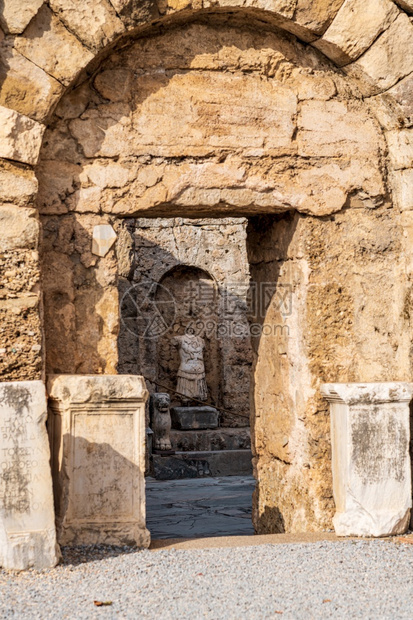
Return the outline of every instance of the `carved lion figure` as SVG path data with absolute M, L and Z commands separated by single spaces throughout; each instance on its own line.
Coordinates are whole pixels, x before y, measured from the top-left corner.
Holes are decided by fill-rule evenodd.
M 152 393 L 150 400 L 150 411 L 151 425 L 154 435 L 154 448 L 157 450 L 171 450 L 170 432 L 171 428 L 170 405 L 170 396 L 166 393 Z

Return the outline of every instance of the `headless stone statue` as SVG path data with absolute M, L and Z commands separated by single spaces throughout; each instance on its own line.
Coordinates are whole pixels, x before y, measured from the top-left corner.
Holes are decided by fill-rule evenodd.
M 166 393 L 152 393 L 150 401 L 150 412 L 151 424 L 154 435 L 154 449 L 163 451 L 171 449 L 170 432 L 171 428 L 170 405 L 170 396 Z
M 205 378 L 205 369 L 203 357 L 203 353 L 205 345 L 204 341 L 201 337 L 190 334 L 175 337 L 174 344 L 179 345 L 180 363 L 177 375 L 178 379 L 177 384 L 177 392 L 179 392 L 183 401 L 187 402 L 194 398 L 202 401 L 206 401 L 208 396 L 207 386 Z

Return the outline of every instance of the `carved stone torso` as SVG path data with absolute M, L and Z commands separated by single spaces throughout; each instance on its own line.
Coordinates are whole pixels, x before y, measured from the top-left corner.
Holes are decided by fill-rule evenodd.
M 190 379 L 200 379 L 205 377 L 205 369 L 203 357 L 204 346 L 204 340 L 197 336 L 185 334 L 187 335 L 175 337 L 179 345 L 180 361 L 180 366 L 178 372 L 178 377 L 182 377 Z

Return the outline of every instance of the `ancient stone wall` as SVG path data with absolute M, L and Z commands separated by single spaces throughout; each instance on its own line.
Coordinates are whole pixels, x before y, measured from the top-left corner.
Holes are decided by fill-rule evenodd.
M 249 398 L 251 363 L 251 349 L 247 310 L 247 298 L 250 284 L 249 267 L 246 252 L 246 220 L 230 218 L 220 219 L 158 219 L 140 218 L 127 224 L 133 243 L 133 250 L 126 253 L 121 265 L 119 284 L 121 299 L 121 316 L 118 371 L 124 373 L 143 374 L 151 380 L 150 388 L 162 384 L 159 389 L 176 389 L 179 360 L 178 349 L 173 343 L 174 337 L 190 330 L 205 339 L 205 359 L 210 402 L 226 410 L 221 413 L 221 425 L 245 426 L 249 424 Z M 137 324 L 140 303 L 147 281 L 160 284 L 171 293 L 171 316 L 162 315 L 166 320 L 156 337 L 152 337 L 147 325 Z M 135 303 L 128 303 L 130 295 Z
M 280 212 L 293 209 L 320 216 L 340 211 L 355 194 L 361 204 L 380 205 L 386 192 L 382 171 L 386 146 L 376 121 L 368 111 L 359 93 L 316 52 L 307 50 L 290 36 L 239 28 L 219 19 L 214 25 L 194 24 L 141 40 L 109 57 L 92 77 L 62 100 L 46 133 L 37 170 L 40 185 L 38 203 L 43 225 L 43 274 L 48 372 L 112 372 L 117 366 L 118 296 L 117 268 L 118 256 L 123 255 L 120 217 L 129 217 L 137 214 L 163 216 L 175 213 L 185 216 L 212 214 L 222 215 Z M 90 238 L 94 224 L 113 223 L 120 235 L 117 247 L 101 260 L 91 254 Z
M 277 214 L 254 242 L 254 221 L 249 249 L 257 280 L 288 285 L 288 269 L 297 266 L 300 293 L 294 323 L 297 337 L 288 342 L 286 354 L 279 353 L 276 339 L 257 337 L 254 394 L 269 409 L 261 426 L 262 407 L 256 405 L 258 485 L 256 523 L 260 529 L 327 527 L 331 500 L 327 415 L 322 410 L 317 390 L 320 380 L 410 379 L 410 333 L 412 260 L 413 76 L 413 6 L 410 0 L 317 0 L 253 2 L 168 1 L 101 0 L 97 2 L 74 0 L 4 0 L 0 20 L 0 188 L 1 334 L 1 368 L 4 379 L 34 379 L 44 372 L 45 340 L 49 369 L 59 372 L 115 373 L 118 362 L 119 305 L 119 273 L 128 239 L 122 217 L 211 217 Z M 90 253 L 93 225 L 111 222 L 118 234 L 117 246 L 101 259 Z M 43 213 L 42 269 L 39 264 L 40 229 L 37 208 Z M 292 425 L 304 409 L 310 413 L 306 428 Z M 274 230 L 285 245 L 280 259 L 275 256 Z M 300 403 L 289 408 L 282 401 L 287 391 Z M 336 265 L 346 282 L 336 281 L 331 265 Z M 309 239 L 307 247 L 296 249 L 299 236 Z M 280 424 L 294 434 L 278 437 Z M 377 274 L 370 277 L 370 266 L 382 262 Z M 317 279 L 315 294 L 305 283 Z M 341 235 L 346 226 L 354 226 L 353 234 Z M 43 316 L 41 285 L 46 303 Z M 351 324 L 336 317 L 350 317 Z
M 322 218 L 291 213 L 277 218 L 253 218 L 247 235 L 252 279 L 258 282 L 272 280 L 277 283 L 276 293 L 261 320 L 264 325 L 279 326 L 252 340 L 254 352 L 254 407 L 255 464 L 259 483 L 255 499 L 255 522 L 258 532 L 310 530 L 317 524 L 329 529 L 334 508 L 331 487 L 329 416 L 328 404 L 320 395 L 320 383 L 332 381 L 343 383 L 353 382 L 361 375 L 366 382 L 384 381 L 390 376 L 401 382 L 412 375 L 411 346 L 407 335 L 411 330 L 408 306 L 411 288 L 406 280 L 401 249 L 401 219 L 387 202 L 375 209 L 359 206 Z

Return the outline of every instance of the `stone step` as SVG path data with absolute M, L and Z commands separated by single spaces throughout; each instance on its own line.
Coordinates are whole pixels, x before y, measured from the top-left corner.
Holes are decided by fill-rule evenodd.
M 186 407 L 175 407 L 171 408 L 171 414 L 172 428 L 179 430 L 190 430 L 213 429 L 218 427 L 219 412 L 214 407 L 208 406 L 188 406 Z
M 167 456 L 153 455 L 152 460 L 152 468 L 151 475 L 158 480 L 167 480 L 204 477 L 212 477 L 242 475 L 252 475 L 252 455 L 251 450 L 219 450 L 217 451 L 179 452 L 172 456 Z
M 251 445 L 250 432 L 250 428 L 221 428 L 214 430 L 190 430 L 184 431 L 176 430 L 172 430 L 170 434 L 172 449 L 179 451 L 212 451 L 229 450 L 250 449 Z

